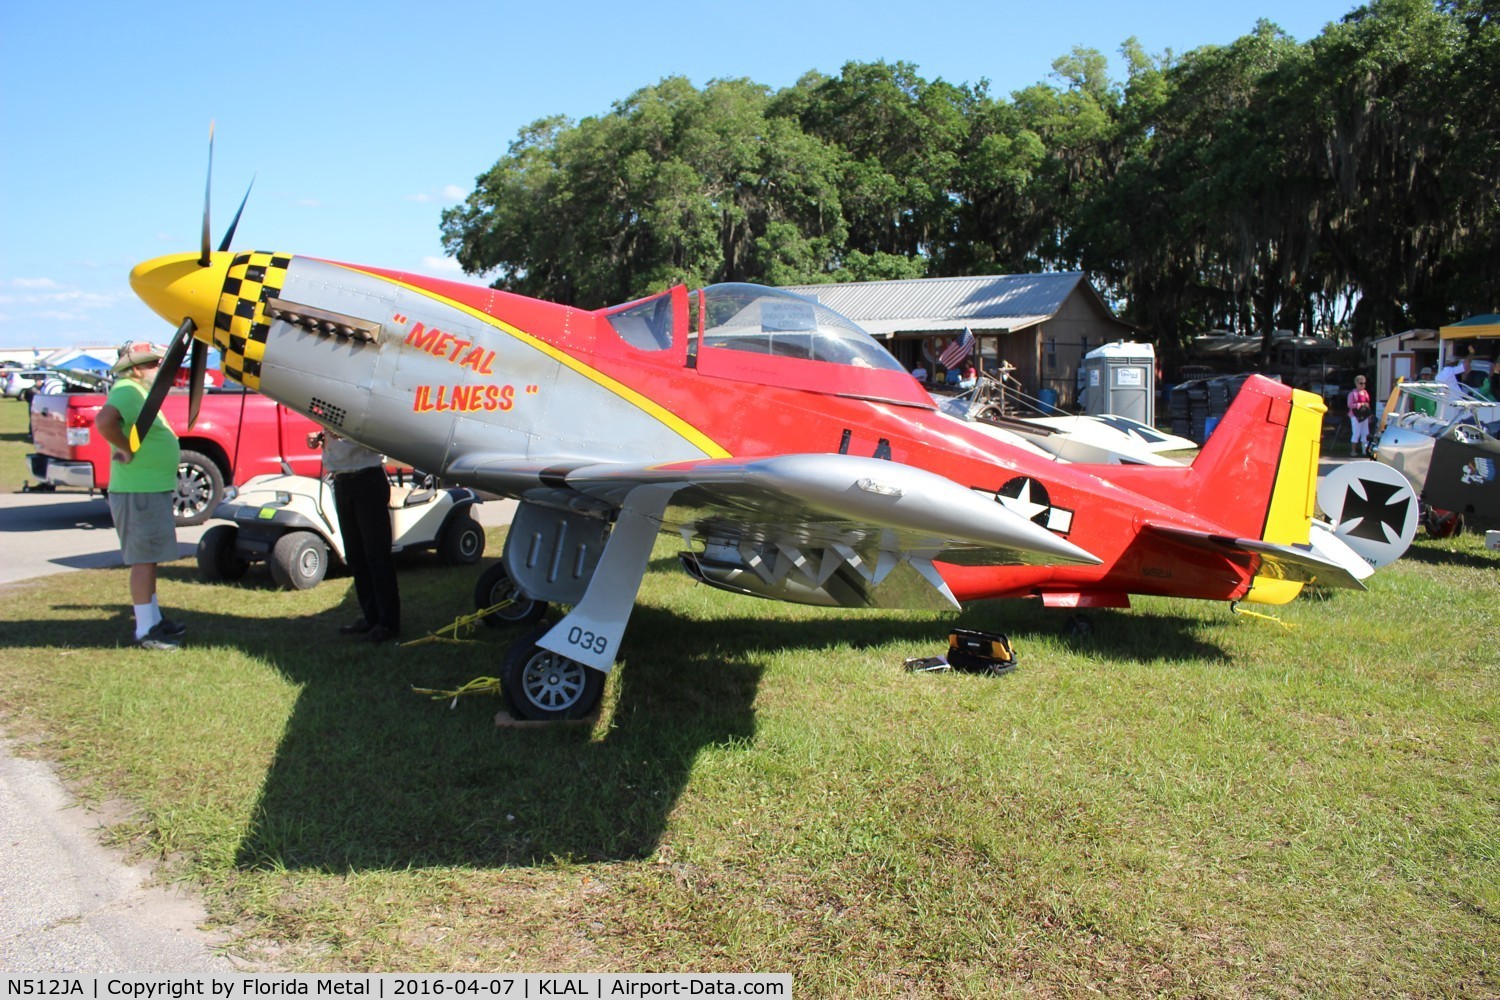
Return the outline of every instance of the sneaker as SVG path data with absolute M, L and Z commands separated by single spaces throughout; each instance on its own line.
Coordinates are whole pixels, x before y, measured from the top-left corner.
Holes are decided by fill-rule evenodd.
M 365 618 L 360 618 L 351 623 L 340 627 L 339 632 L 344 635 L 364 635 L 370 632 L 373 627 Z
M 397 638 L 398 633 L 384 626 L 377 625 L 371 627 L 363 636 L 364 640 L 374 643 L 381 643 Z
M 143 636 L 135 641 L 136 646 L 143 649 L 155 651 L 177 651 L 180 647 L 173 637 L 167 634 L 161 626 L 166 622 L 160 622 Z
M 185 624 L 169 619 L 163 617 L 156 627 L 164 637 L 171 639 L 176 639 L 185 634 L 186 628 Z

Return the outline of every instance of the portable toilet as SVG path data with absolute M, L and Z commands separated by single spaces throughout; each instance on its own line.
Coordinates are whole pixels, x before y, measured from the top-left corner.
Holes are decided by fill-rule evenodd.
M 1155 426 L 1155 362 L 1154 345 L 1117 341 L 1088 352 L 1082 362 L 1084 374 L 1084 412 L 1089 415 L 1115 414 L 1131 418 L 1148 426 Z

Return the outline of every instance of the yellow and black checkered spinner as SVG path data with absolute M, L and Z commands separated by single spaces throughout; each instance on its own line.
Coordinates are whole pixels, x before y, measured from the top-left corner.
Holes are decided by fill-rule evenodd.
M 214 324 L 213 339 L 221 353 L 224 373 L 252 390 L 258 390 L 263 357 L 270 324 L 266 299 L 279 296 L 292 255 L 257 252 L 236 254 L 231 264 L 221 293 Z

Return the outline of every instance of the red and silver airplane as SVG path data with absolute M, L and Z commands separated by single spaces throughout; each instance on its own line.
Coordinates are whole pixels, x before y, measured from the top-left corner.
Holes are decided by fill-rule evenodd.
M 681 536 L 683 569 L 712 586 L 773 599 L 838 607 L 942 608 L 982 599 L 1031 597 L 1056 608 L 1126 607 L 1131 593 L 1280 604 L 1309 582 L 1362 589 L 1360 565 L 1309 542 L 1324 404 L 1320 398 L 1259 377 L 1249 380 L 1191 466 L 1070 465 L 1003 442 L 943 412 L 883 346 L 853 323 L 809 298 L 746 283 L 678 288 L 616 307 L 589 311 L 463 283 L 285 253 L 209 251 L 206 220 L 202 250 L 147 260 L 130 273 L 135 292 L 178 329 L 163 367 L 175 369 L 193 342 L 195 369 L 207 344 L 219 348 L 225 374 L 402 463 L 520 502 L 504 546 L 502 580 L 526 618 L 549 602 L 571 607 L 559 622 L 529 631 L 508 653 L 501 680 L 512 707 L 525 718 L 578 718 L 593 709 L 618 652 L 657 535 Z

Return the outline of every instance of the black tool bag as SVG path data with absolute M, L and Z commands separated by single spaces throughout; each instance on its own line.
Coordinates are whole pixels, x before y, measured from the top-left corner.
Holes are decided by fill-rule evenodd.
M 1002 634 L 955 628 L 949 635 L 948 663 L 953 669 L 999 675 L 1014 669 L 1017 662 L 1016 654 L 1007 637 Z

